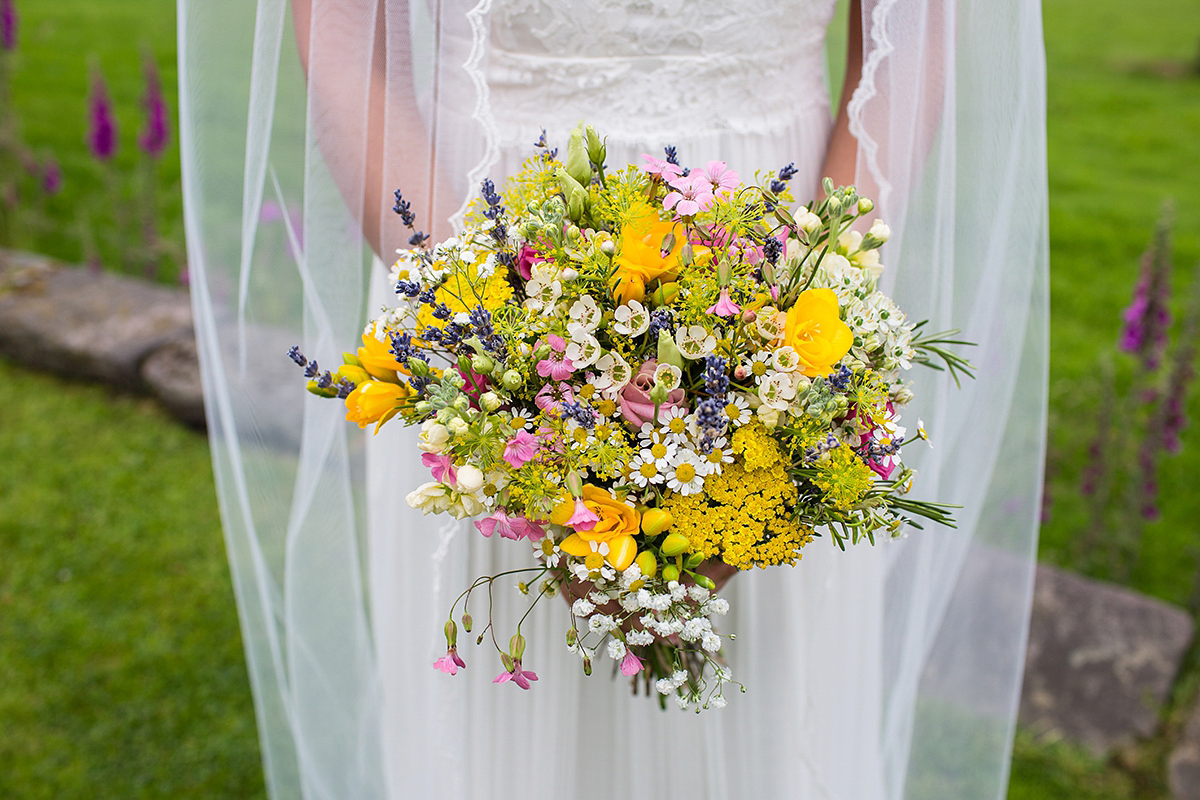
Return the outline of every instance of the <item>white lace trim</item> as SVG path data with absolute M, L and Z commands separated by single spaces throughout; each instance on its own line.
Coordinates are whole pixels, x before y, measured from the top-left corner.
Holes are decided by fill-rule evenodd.
M 868 132 L 862 118 L 865 105 L 878 94 L 875 81 L 876 73 L 880 65 L 895 49 L 889 37 L 886 26 L 887 16 L 897 0 L 882 0 L 872 9 L 870 35 L 872 46 L 864 62 L 860 81 L 847 105 L 849 131 L 857 139 L 860 150 L 864 156 L 868 170 L 878 189 L 878 204 L 886 209 L 892 188 L 879 165 L 878 156 L 879 143 Z

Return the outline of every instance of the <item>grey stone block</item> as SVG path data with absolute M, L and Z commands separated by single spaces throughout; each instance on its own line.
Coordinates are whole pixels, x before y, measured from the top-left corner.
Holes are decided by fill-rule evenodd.
M 1025 675 L 1020 710 L 1022 723 L 1038 731 L 1052 731 L 1084 744 L 1097 754 L 1155 732 L 1160 711 L 1193 635 L 1193 620 L 1182 610 L 1127 589 L 1095 581 L 1042 565 L 1038 567 Z
M 195 340 L 191 337 L 173 341 L 156 350 L 146 358 L 141 367 L 141 378 L 148 389 L 160 402 L 167 411 L 184 423 L 197 427 L 205 426 L 205 412 L 202 383 Z
M 1175 800 L 1200 800 L 1200 702 L 1193 710 L 1182 737 L 1168 759 L 1168 776 L 1170 789 Z
M 131 278 L 108 273 L 94 274 L 82 269 L 59 268 L 41 257 L 9 252 L 0 255 L 0 353 L 24 364 L 66 376 L 98 379 L 125 389 L 141 389 L 140 366 L 143 359 L 166 343 L 191 335 L 192 321 L 190 302 L 185 291 L 147 284 Z

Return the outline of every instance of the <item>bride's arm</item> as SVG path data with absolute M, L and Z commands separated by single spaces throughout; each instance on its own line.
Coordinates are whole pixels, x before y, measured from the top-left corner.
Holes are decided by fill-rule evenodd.
M 377 3 L 372 37 L 366 36 L 370 23 L 349 4 L 319 0 L 290 0 L 298 53 L 309 85 L 313 122 L 320 125 L 316 141 L 348 207 L 358 216 L 364 235 L 376 254 L 389 254 L 409 237 L 396 217 L 390 213 L 392 190 L 400 188 L 418 216 L 417 226 L 429 233 L 437 220 L 449 217 L 428 206 L 432 183 L 428 132 L 418 112 L 412 88 L 412 55 L 403 45 L 407 37 L 388 37 L 388 21 L 406 20 L 409 5 L 401 0 Z M 323 59 L 363 52 L 364 48 L 371 51 L 365 118 L 363 106 L 362 75 L 331 68 Z M 313 7 L 320 9 L 314 31 Z M 390 43 L 404 52 L 389 52 Z
M 851 0 L 849 12 L 849 31 L 846 55 L 846 69 L 836 118 L 820 176 L 831 178 L 835 186 L 847 185 L 855 183 L 857 140 L 849 131 L 848 104 L 862 76 L 863 40 L 861 0 Z M 823 189 L 818 185 L 814 190 L 814 197 L 823 197 Z

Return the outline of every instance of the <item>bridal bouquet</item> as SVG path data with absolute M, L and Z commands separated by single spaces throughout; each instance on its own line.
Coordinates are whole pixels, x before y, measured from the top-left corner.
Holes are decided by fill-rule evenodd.
M 898 534 L 916 516 L 951 525 L 946 506 L 908 498 L 915 474 L 901 463 L 901 447 L 926 435 L 920 423 L 909 439 L 897 413 L 913 396 L 900 377 L 914 362 L 967 373 L 947 334 L 924 336 L 876 286 L 882 270 L 878 252 L 890 231 L 876 219 L 864 235 L 851 226 L 874 208 L 852 188 L 826 185 L 824 200 L 790 212 L 792 165 L 745 182 L 721 161 L 688 170 L 668 147 L 663 158 L 609 172 L 603 140 L 588 126 L 572 131 L 564 162 L 545 143 L 501 191 L 485 180 L 460 235 L 435 244 L 417 230 L 391 270 L 400 302 L 369 323 L 355 355 L 331 373 L 292 350 L 316 394 L 344 399 L 351 422 L 377 428 L 395 417 L 420 428 L 419 447 L 432 479 L 407 495 L 408 504 L 431 514 L 477 517 L 478 534 L 532 543 L 534 558 L 518 586 L 533 604 L 560 593 L 572 604 L 565 644 L 588 672 L 602 647 L 622 674 L 686 708 L 722 707 L 731 672 L 721 659 L 722 639 L 710 618 L 729 612 L 712 574 L 797 563 L 815 536 L 828 535 L 840 546 Z M 470 602 L 477 589 L 489 598 L 494 575 L 478 578 L 453 604 L 445 629 L 449 651 L 433 665 L 452 675 L 465 664 L 457 648 L 458 629 L 473 630 Z M 499 644 L 490 612 L 486 627 L 504 668 L 495 680 L 528 689 L 538 676 L 526 667 L 525 613 L 506 647 Z M 416 216 L 398 191 L 395 210 L 411 229 Z

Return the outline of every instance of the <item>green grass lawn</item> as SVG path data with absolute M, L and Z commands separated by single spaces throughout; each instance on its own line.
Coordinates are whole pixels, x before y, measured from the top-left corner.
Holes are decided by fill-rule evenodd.
M 204 438 L 173 424 L 147 403 L 93 387 L 68 384 L 0 364 L 0 569 L 0 797 L 254 797 L 263 795 L 254 722 Z M 1196 58 L 1200 31 L 1200 1 L 1047 0 L 1044 6 L 1049 74 L 1052 287 L 1051 518 L 1042 530 L 1041 557 L 1074 568 L 1070 545 L 1086 528 L 1086 506 L 1077 489 L 1098 407 L 1100 363 L 1111 354 L 1136 277 L 1137 263 L 1165 198 L 1175 200 L 1177 287 L 1182 288 L 1200 253 L 1200 78 L 1175 76 L 1178 66 Z M 71 261 L 81 256 L 75 211 L 94 204 L 105 186 L 83 143 L 89 64 L 104 68 L 117 110 L 121 141 L 120 168 L 134 169 L 143 48 L 156 58 L 174 109 L 174 5 L 163 0 L 86 3 L 79 0 L 16 0 L 23 24 L 14 90 L 26 141 L 63 163 L 65 188 L 49 207 L 63 229 L 29 236 L 28 245 Z M 1200 497 L 1191 490 L 1200 468 L 1200 437 L 1191 429 L 1182 455 L 1165 462 L 1163 519 L 1149 527 L 1131 585 L 1174 603 L 1186 603 L 1196 574 Z M 1163 797 L 1161 783 L 1095 761 L 1067 746 L 1018 737 L 1010 797 L 1025 800 L 1110 800 Z M 173 147 L 159 170 L 163 227 L 169 237 L 179 234 L 178 157 Z M 1200 410 L 1195 390 L 1189 408 L 1194 419 Z

